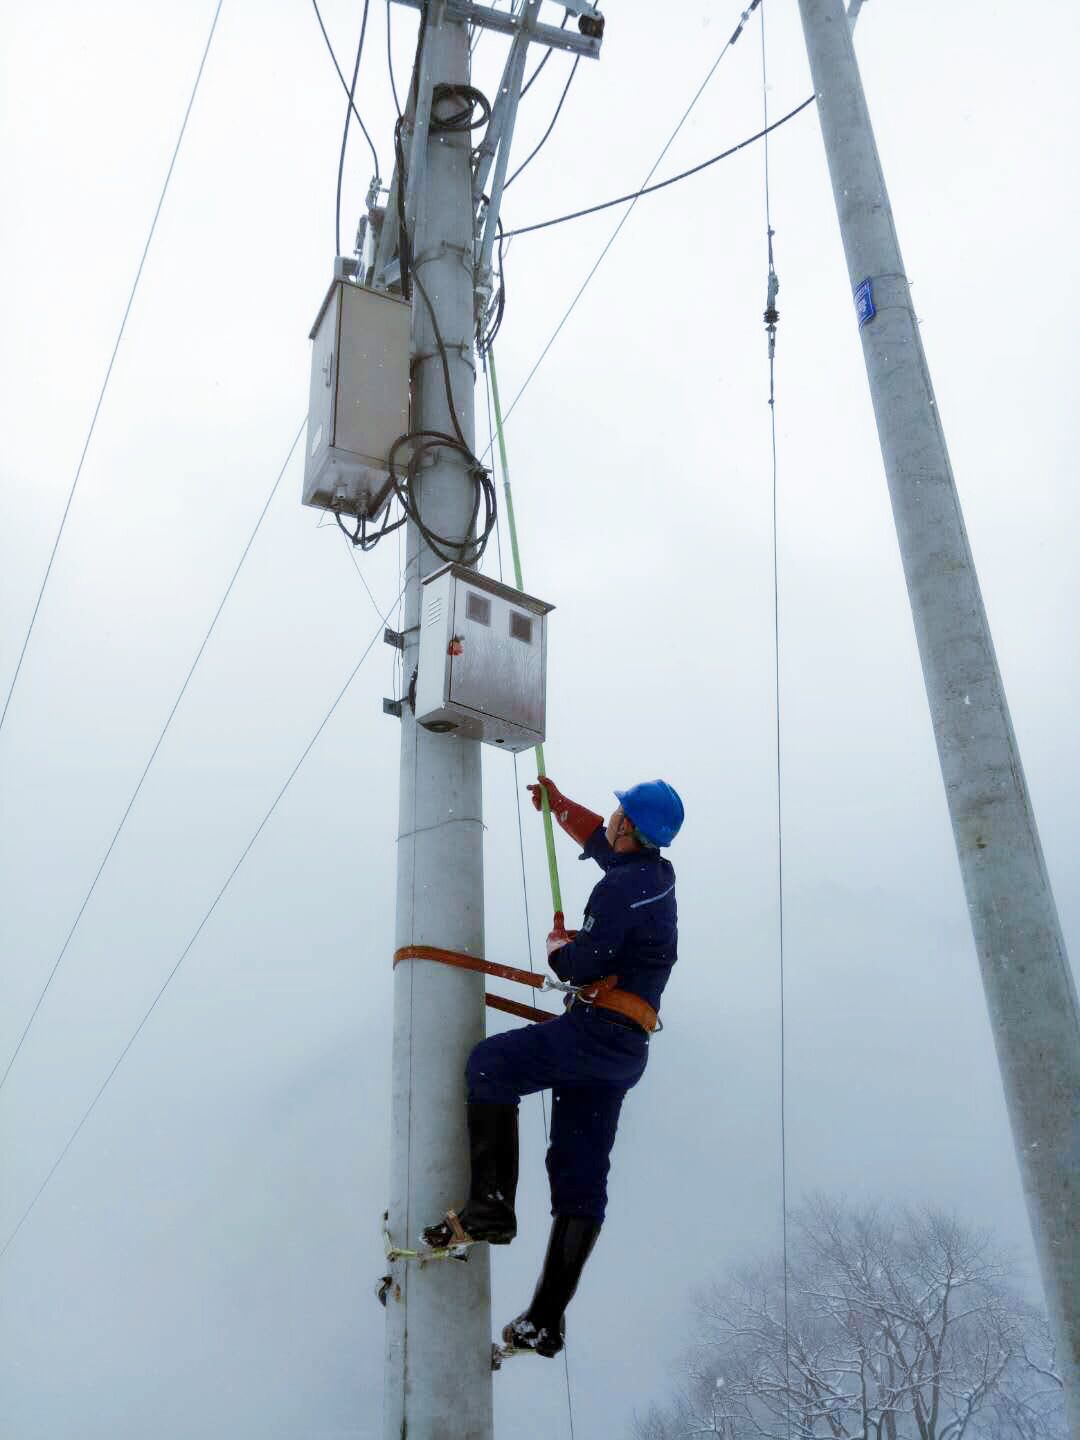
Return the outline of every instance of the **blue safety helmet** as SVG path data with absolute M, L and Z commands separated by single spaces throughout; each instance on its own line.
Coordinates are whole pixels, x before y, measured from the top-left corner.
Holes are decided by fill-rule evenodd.
M 669 845 L 679 831 L 684 819 L 684 806 L 678 794 L 670 784 L 661 780 L 640 783 L 623 792 L 614 792 L 624 812 L 644 840 L 657 847 Z

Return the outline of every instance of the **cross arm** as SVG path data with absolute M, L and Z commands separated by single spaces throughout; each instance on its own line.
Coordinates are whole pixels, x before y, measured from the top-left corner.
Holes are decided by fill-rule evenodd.
M 508 12 L 502 11 L 467 0 L 447 0 L 445 13 L 450 20 L 468 23 L 512 35 L 516 33 L 520 20 Z M 546 24 L 536 24 L 530 31 L 530 39 L 537 43 L 589 58 L 599 58 L 602 40 Z M 565 7 L 573 13 L 595 13 L 593 7 L 578 0 L 571 0 Z M 401 4 L 420 10 L 425 0 L 395 0 Z

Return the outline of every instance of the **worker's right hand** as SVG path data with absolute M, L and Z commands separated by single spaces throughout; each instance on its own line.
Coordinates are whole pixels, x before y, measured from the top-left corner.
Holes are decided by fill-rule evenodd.
M 603 825 L 603 817 L 566 798 L 547 777 L 540 775 L 536 783 L 528 786 L 536 810 L 543 810 L 542 791 L 547 795 L 552 814 L 562 829 L 578 843 L 584 845 L 599 826 Z
M 578 930 L 566 930 L 564 915 L 562 911 L 555 911 L 553 919 L 553 927 L 546 939 L 546 953 L 549 961 L 552 955 L 577 937 Z
M 543 810 L 543 795 L 545 791 L 553 814 L 557 807 L 565 798 L 554 784 L 545 776 L 539 775 L 536 783 L 527 785 L 534 807 L 538 812 Z

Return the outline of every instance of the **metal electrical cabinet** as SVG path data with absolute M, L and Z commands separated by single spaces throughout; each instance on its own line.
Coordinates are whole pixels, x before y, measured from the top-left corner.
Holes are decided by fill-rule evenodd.
M 410 305 L 398 297 L 337 279 L 331 285 L 310 334 L 313 348 L 303 500 L 308 506 L 373 517 L 387 500 L 390 488 L 388 458 L 393 442 L 409 430 Z M 409 457 L 404 446 L 398 458 L 403 467 Z
M 546 714 L 546 617 L 553 606 L 458 564 L 448 564 L 423 581 L 415 708 L 417 722 L 430 730 L 499 745 L 509 751 L 524 750 L 544 741 Z

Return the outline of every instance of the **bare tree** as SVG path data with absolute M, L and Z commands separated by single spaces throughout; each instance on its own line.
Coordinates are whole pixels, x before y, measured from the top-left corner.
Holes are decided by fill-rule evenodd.
M 671 1406 L 635 1421 L 634 1440 L 685 1440 L 712 1435 L 727 1440 L 974 1440 L 1066 1440 L 1063 1396 L 1044 1319 L 1013 1290 L 1010 1269 L 987 1237 L 936 1211 L 894 1214 L 817 1197 L 794 1214 L 786 1282 L 782 1262 L 742 1267 L 698 1296 L 694 1305 L 697 1339 L 687 1357 L 685 1380 Z

